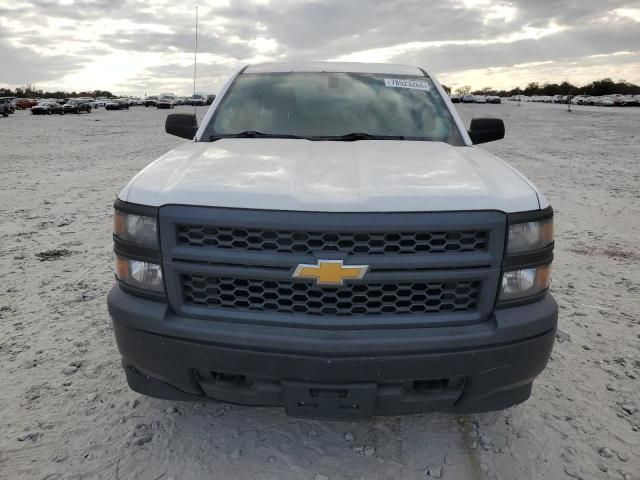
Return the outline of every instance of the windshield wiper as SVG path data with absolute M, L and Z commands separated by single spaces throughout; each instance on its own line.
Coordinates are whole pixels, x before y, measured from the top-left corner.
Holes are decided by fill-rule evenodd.
M 343 141 L 347 142 L 351 141 L 368 140 L 404 140 L 409 139 L 414 140 L 414 137 L 407 137 L 400 135 L 377 135 L 361 132 L 355 132 L 343 135 L 329 136 L 301 136 L 290 134 L 273 134 L 256 131 L 244 131 L 239 133 L 229 134 L 220 134 L 212 135 L 208 138 L 211 142 L 222 139 L 233 138 L 268 138 L 291 139 L 303 139 L 315 141 Z M 419 138 L 422 140 L 427 138 Z
M 295 136 L 297 135 L 281 134 L 274 134 L 264 133 L 256 131 L 244 131 L 239 133 L 231 134 L 225 134 L 211 135 L 209 138 L 211 142 L 222 139 L 233 138 L 268 138 L 291 139 L 305 139 L 305 137 Z
M 334 136 L 320 136 L 310 138 L 316 140 L 346 141 L 371 140 L 404 140 L 406 136 L 396 135 L 375 135 L 362 132 L 354 132 L 349 134 Z

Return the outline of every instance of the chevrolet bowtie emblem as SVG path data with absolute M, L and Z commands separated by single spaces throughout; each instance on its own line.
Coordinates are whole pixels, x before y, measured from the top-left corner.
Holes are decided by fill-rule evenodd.
M 342 260 L 318 260 L 317 265 L 299 264 L 293 274 L 293 278 L 306 279 L 315 279 L 317 285 L 342 285 L 345 279 L 349 280 L 362 279 L 366 273 L 369 267 L 368 265 L 344 265 Z

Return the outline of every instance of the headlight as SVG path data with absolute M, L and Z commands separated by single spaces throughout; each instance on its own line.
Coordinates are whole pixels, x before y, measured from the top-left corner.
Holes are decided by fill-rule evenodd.
M 158 241 L 157 223 L 156 218 L 147 216 L 127 213 L 116 210 L 113 219 L 113 224 L 114 234 L 122 240 L 141 245 L 151 247 L 158 247 Z
M 545 265 L 538 267 L 503 272 L 502 283 L 499 298 L 500 301 L 507 301 L 520 299 L 536 295 L 548 289 L 550 284 L 551 265 Z
M 550 245 L 553 241 L 553 218 L 551 217 L 543 220 L 520 223 L 513 223 L 509 227 L 507 250 L 507 254 L 520 253 L 539 249 Z
M 164 286 L 161 266 L 159 264 L 124 258 L 116 254 L 115 257 L 115 269 L 118 280 L 128 285 L 133 287 L 158 293 L 164 292 Z
M 113 218 L 113 232 L 115 263 L 115 273 L 120 287 L 128 293 L 159 301 L 166 301 L 165 291 L 162 268 L 162 258 L 159 246 L 158 208 L 145 205 L 127 203 L 117 199 L 114 204 L 115 212 Z

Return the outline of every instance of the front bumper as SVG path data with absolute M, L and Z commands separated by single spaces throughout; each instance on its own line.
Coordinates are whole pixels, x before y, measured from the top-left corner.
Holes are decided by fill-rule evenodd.
M 156 397 L 179 400 L 215 399 L 239 404 L 285 406 L 288 414 L 305 417 L 351 419 L 379 415 L 390 415 L 431 411 L 474 412 L 497 410 L 522 402 L 529 397 L 533 380 L 545 367 L 552 349 L 557 321 L 557 305 L 550 294 L 536 303 L 495 311 L 487 321 L 474 325 L 456 327 L 384 330 L 323 330 L 251 325 L 176 316 L 165 304 L 128 295 L 115 285 L 108 296 L 108 304 L 129 385 L 138 392 Z

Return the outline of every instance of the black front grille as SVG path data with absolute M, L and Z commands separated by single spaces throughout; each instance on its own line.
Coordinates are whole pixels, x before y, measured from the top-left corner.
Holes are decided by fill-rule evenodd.
M 267 312 L 344 316 L 353 315 L 384 315 L 465 312 L 476 310 L 481 281 L 450 281 L 395 283 L 356 283 L 333 287 L 319 286 L 311 283 L 271 280 L 236 278 L 191 274 L 182 274 L 181 278 L 183 297 L 187 305 Z
M 284 253 L 311 254 L 318 252 L 340 252 L 353 255 L 412 254 L 478 252 L 488 251 L 488 235 L 486 231 L 462 231 L 404 232 L 393 233 L 379 232 L 334 232 L 270 230 L 211 226 L 188 224 L 179 224 L 177 228 L 177 244 L 187 246 Z

